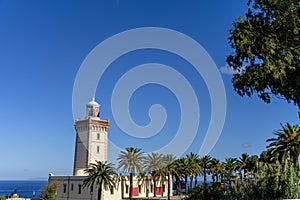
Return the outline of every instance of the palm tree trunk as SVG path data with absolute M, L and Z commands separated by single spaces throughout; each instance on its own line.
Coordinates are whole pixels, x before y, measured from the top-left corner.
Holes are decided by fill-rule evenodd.
M 296 154 L 294 157 L 294 165 L 298 170 L 299 168 L 299 154 Z
M 181 184 L 181 180 L 179 178 L 178 187 L 178 192 L 180 195 L 182 191 Z
M 194 182 L 195 188 L 197 184 L 197 180 L 198 176 L 196 174 L 195 179 L 195 184 Z
M 168 193 L 167 191 L 168 200 L 170 200 L 170 197 L 171 189 L 170 186 L 171 188 L 171 183 L 170 176 L 171 178 L 170 173 L 169 171 L 168 173 Z
M 223 182 L 224 176 L 224 175 L 221 171 L 220 178 L 221 180 L 219 181 Z
M 188 177 L 189 176 L 185 175 L 185 186 L 186 190 L 185 188 L 185 193 L 188 194 Z
M 98 190 L 98 198 L 97 196 L 98 200 L 100 200 L 102 199 L 102 183 L 100 183 L 100 186 Z
M 156 197 L 156 176 L 154 172 L 153 176 L 154 188 L 154 197 Z
M 176 186 L 177 194 L 181 194 L 181 182 L 179 177 L 176 177 Z
M 146 197 L 150 196 L 149 195 L 149 180 L 147 176 L 146 178 Z
M 205 169 L 205 167 L 203 171 L 204 175 L 204 186 L 206 186 L 207 179 L 207 175 Z
M 240 171 L 240 177 L 242 183 L 243 181 L 243 175 L 241 169 Z
M 129 198 L 132 199 L 133 191 L 133 173 L 130 173 L 130 183 L 129 194 Z
M 193 180 L 194 176 L 192 174 L 190 177 L 190 188 L 192 191 L 193 187 Z
M 161 189 L 162 187 L 161 192 L 162 190 L 161 194 L 161 197 L 163 197 L 164 193 L 163 186 L 164 188 L 164 182 L 160 182 L 162 183 Z
M 124 199 L 124 180 L 122 176 L 121 177 L 121 198 Z

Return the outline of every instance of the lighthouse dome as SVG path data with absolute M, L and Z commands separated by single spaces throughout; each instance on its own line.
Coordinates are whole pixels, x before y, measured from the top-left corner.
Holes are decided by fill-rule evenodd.
M 99 117 L 100 113 L 100 107 L 99 103 L 96 102 L 94 97 L 93 99 L 92 97 L 92 100 L 86 104 L 86 111 L 87 117 Z

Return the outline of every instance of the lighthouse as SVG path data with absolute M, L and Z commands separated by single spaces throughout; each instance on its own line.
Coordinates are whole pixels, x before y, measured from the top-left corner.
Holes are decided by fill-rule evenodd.
M 87 169 L 90 163 L 96 163 L 96 161 L 107 161 L 108 157 L 108 132 L 110 125 L 109 120 L 102 120 L 100 117 L 100 105 L 96 102 L 94 98 L 86 104 L 86 115 L 85 119 L 81 120 L 75 120 L 76 139 L 75 148 L 74 165 L 73 176 L 81 176 L 85 175 L 84 170 Z
M 75 120 L 76 137 L 74 162 L 73 175 L 61 176 L 56 176 L 52 173 L 49 174 L 49 185 L 54 185 L 56 189 L 55 196 L 55 200 L 81 200 L 85 199 L 96 200 L 98 197 L 98 191 L 95 185 L 92 191 L 89 187 L 83 187 L 84 181 L 88 178 L 88 174 L 85 173 L 85 169 L 88 169 L 90 163 L 96 163 L 96 161 L 108 161 L 108 131 L 110 127 L 110 121 L 101 119 L 100 110 L 100 106 L 93 97 L 92 100 L 86 104 L 86 114 L 83 119 Z M 153 180 L 154 179 L 147 175 L 147 179 L 144 179 L 146 184 L 141 184 L 140 178 L 135 176 L 133 180 L 133 195 L 137 197 L 148 198 L 154 196 L 154 190 L 156 190 L 156 194 L 161 194 L 166 196 L 168 190 L 167 185 L 167 177 L 161 181 L 157 182 L 155 189 Z M 108 190 L 103 190 L 102 194 L 102 199 L 109 200 L 115 200 L 129 198 L 130 176 L 118 174 L 120 175 L 114 177 L 122 181 L 116 181 L 116 187 Z M 172 193 L 172 187 L 170 187 L 171 195 Z

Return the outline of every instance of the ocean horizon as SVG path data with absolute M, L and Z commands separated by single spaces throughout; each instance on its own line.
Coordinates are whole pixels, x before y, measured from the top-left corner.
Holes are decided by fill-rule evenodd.
M 3 196 L 8 197 L 12 195 L 14 193 L 18 194 L 20 197 L 29 198 L 35 198 L 40 196 L 48 182 L 48 180 L 46 179 L 32 179 L 30 180 L 0 180 L 0 196 Z

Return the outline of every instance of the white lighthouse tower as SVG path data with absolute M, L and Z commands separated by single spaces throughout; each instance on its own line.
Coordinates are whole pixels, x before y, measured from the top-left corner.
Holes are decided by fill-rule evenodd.
M 75 120 L 76 138 L 75 154 L 74 163 L 74 170 L 73 174 L 76 176 L 80 176 L 85 175 L 84 170 L 88 168 L 89 163 L 94 163 L 97 161 L 107 161 L 108 147 L 108 130 L 110 126 L 109 120 L 104 120 L 100 119 L 100 106 L 93 97 L 92 100 L 86 104 L 86 118 L 83 120 Z

